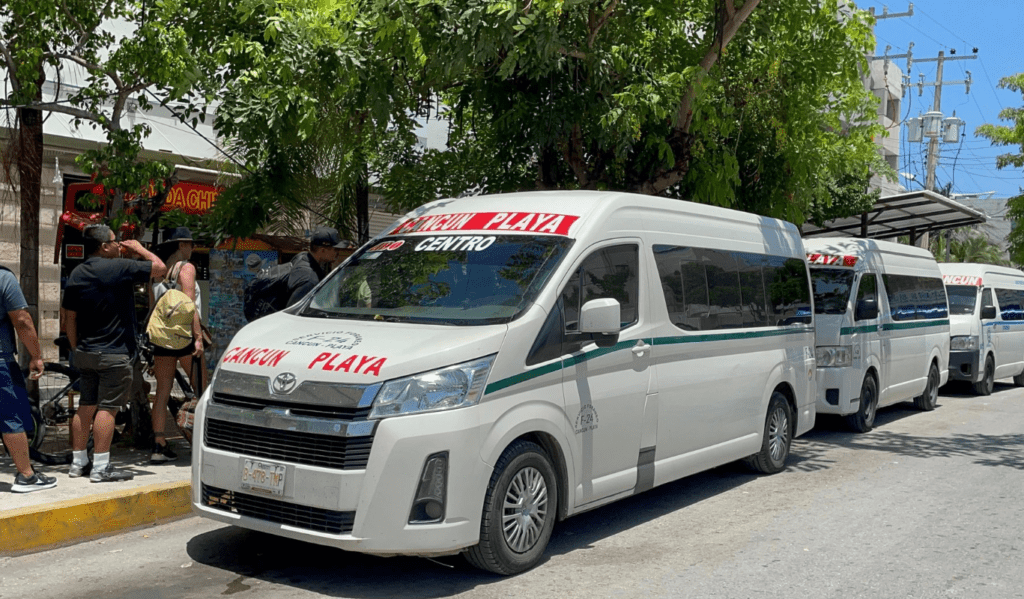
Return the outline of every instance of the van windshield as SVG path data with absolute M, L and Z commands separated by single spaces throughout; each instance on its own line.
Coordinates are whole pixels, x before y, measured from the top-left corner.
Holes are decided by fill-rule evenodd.
M 814 298 L 814 314 L 822 314 L 841 315 L 846 313 L 854 277 L 854 271 L 850 269 L 826 268 L 810 268 L 810 274 L 813 286 Z
M 454 325 L 483 325 L 509 322 L 530 306 L 573 241 L 564 237 L 547 236 L 451 234 L 426 237 L 387 237 L 352 256 L 346 264 L 334 271 L 300 313 L 306 317 L 343 318 Z
M 948 285 L 946 289 L 948 300 L 950 315 L 970 315 L 974 314 L 975 308 L 977 302 L 978 288 L 974 286 Z

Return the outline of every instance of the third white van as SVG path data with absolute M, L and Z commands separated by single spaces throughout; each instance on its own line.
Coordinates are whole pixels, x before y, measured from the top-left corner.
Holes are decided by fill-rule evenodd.
M 1015 385 L 1024 387 L 1024 272 L 1016 269 L 984 264 L 962 263 L 941 263 L 940 267 L 949 299 L 951 327 L 951 342 L 949 368 L 951 379 L 970 382 L 978 395 L 988 395 L 992 392 L 995 379 L 1012 377 Z
M 937 404 L 938 388 L 948 380 L 949 342 L 949 320 L 946 296 L 938 266 L 931 254 L 922 248 L 871 239 L 828 238 L 804 240 L 815 299 L 817 383 L 817 413 L 842 415 L 853 430 L 863 432 L 873 429 L 877 408 L 912 399 L 918 408 L 931 411 Z

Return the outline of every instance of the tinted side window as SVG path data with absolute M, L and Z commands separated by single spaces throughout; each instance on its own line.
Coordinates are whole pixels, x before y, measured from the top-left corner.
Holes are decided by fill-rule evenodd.
M 579 313 L 582 305 L 593 299 L 611 298 L 619 301 L 621 313 L 621 329 L 630 326 L 638 321 L 639 271 L 639 251 L 636 245 L 620 245 L 601 249 L 588 256 L 570 279 L 561 296 L 565 317 L 565 331 L 577 331 L 579 327 Z
M 945 288 L 940 278 L 903 275 L 883 274 L 883 280 L 890 309 L 890 315 L 893 320 L 900 321 L 922 319 L 944 318 L 948 316 L 948 312 Z
M 876 275 L 872 273 L 867 273 L 861 277 L 858 289 L 857 300 L 858 303 L 863 300 L 869 300 L 874 301 L 877 306 L 878 301 L 877 286 L 877 282 Z
M 711 330 L 741 327 L 759 327 L 810 321 L 810 294 L 804 261 L 747 253 L 661 245 L 656 245 L 653 250 L 670 319 L 673 324 L 684 330 Z
M 995 292 L 1001 316 L 1003 320 L 1024 320 L 1024 291 L 1008 289 L 996 289 Z

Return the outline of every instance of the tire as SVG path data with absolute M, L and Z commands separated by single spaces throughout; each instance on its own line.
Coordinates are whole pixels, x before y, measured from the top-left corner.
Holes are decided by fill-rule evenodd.
M 465 551 L 466 560 L 474 566 L 500 575 L 517 574 L 532 568 L 539 563 L 551 536 L 557 513 L 558 499 L 558 488 L 554 469 L 549 458 L 542 448 L 532 442 L 515 441 L 502 455 L 494 469 L 484 501 L 479 543 Z
M 973 389 L 976 395 L 987 396 L 992 393 L 994 385 L 994 358 L 989 354 L 986 358 L 984 374 L 982 380 L 973 384 Z
M 1024 370 L 1021 373 L 1013 377 L 1013 384 L 1017 387 L 1024 387 Z
M 877 413 L 878 402 L 877 383 L 872 375 L 868 373 L 863 381 L 859 405 L 857 412 L 846 416 L 845 418 L 847 426 L 854 432 L 865 433 L 873 429 L 875 420 Z
M 772 474 L 782 471 L 785 467 L 792 443 L 794 426 L 792 409 L 786 397 L 780 391 L 774 391 L 771 397 L 765 420 L 764 431 L 761 450 L 756 454 L 750 456 L 744 460 L 749 467 L 758 472 L 766 474 Z
M 923 394 L 914 398 L 914 403 L 917 408 L 923 411 L 931 411 L 936 408 L 938 399 L 938 390 L 940 382 L 940 377 L 937 365 L 933 361 L 929 371 L 926 387 Z

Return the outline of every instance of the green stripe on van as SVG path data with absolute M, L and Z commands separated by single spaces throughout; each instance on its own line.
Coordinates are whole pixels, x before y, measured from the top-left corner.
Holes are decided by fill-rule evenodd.
M 840 335 L 846 335 L 858 333 L 869 333 L 878 331 L 878 324 L 872 325 L 865 325 L 849 327 L 842 327 L 840 331 Z
M 949 319 L 944 319 L 942 320 L 933 320 L 917 322 L 899 323 L 888 323 L 881 325 L 882 330 L 902 330 L 918 328 L 923 328 L 935 326 L 949 326 Z
M 635 346 L 638 340 L 620 341 L 613 346 L 605 348 L 597 348 L 580 355 L 570 356 L 562 360 L 488 384 L 483 394 L 490 394 L 527 381 L 546 375 L 582 362 L 614 352 L 629 349 Z M 663 345 L 772 337 L 785 335 L 804 334 L 811 333 L 811 329 L 772 329 L 774 330 L 725 333 L 642 339 L 647 343 L 653 345 Z

